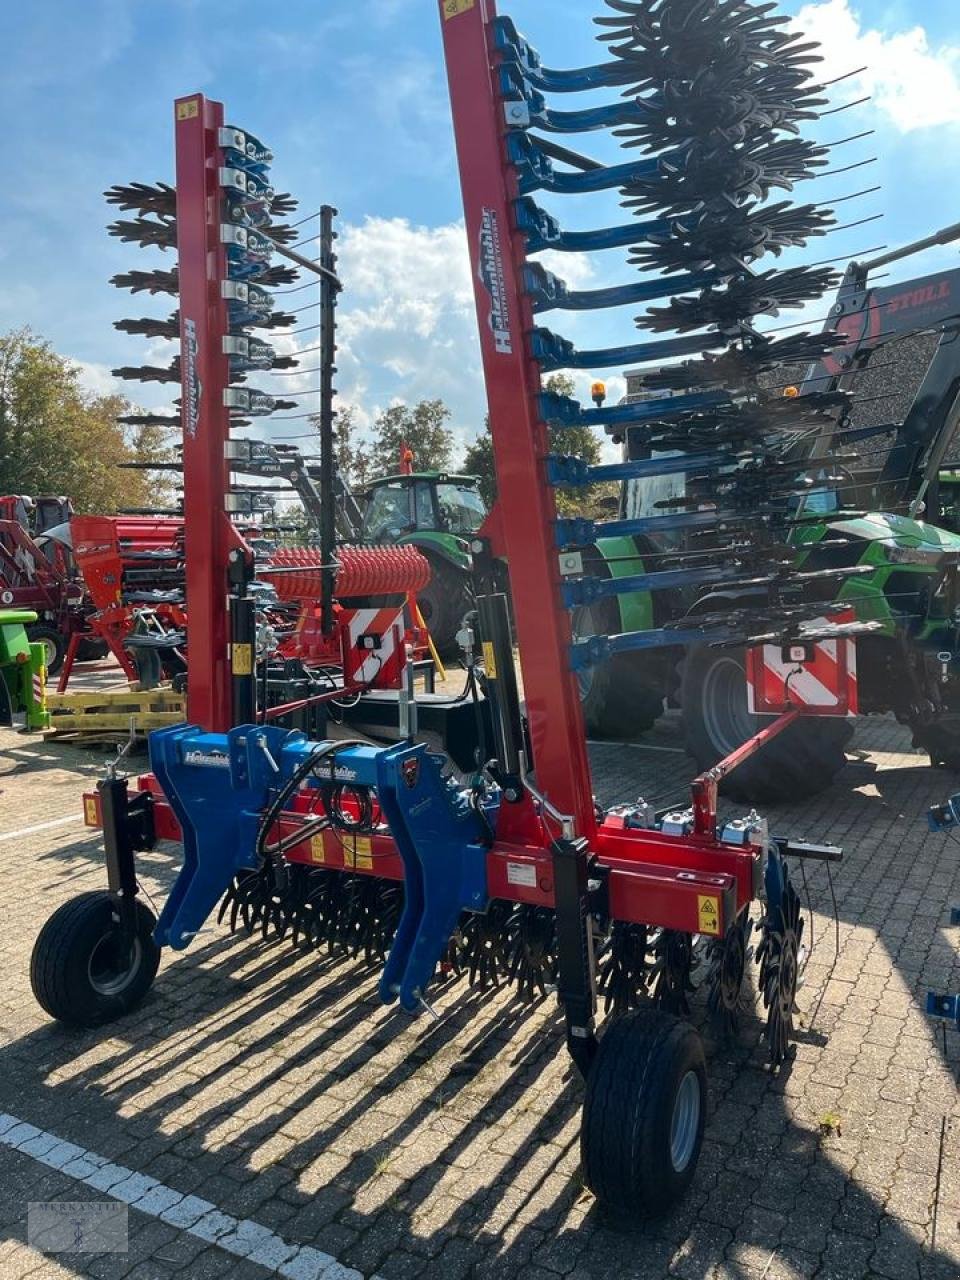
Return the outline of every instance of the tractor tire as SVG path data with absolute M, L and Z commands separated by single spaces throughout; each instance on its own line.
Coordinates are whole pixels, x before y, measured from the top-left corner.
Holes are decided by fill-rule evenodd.
M 43 644 L 45 652 L 45 664 L 48 677 L 56 675 L 62 667 L 67 647 L 66 640 L 62 633 L 52 626 L 41 624 L 37 624 L 27 627 L 27 634 L 30 642 Z
M 707 1083 L 703 1045 L 699 1034 L 690 1024 L 657 1009 L 643 1008 L 611 1022 L 602 1037 L 588 1075 L 581 1130 L 581 1160 L 584 1180 L 603 1206 L 631 1218 L 661 1215 L 685 1194 L 694 1176 L 701 1151 L 707 1108 Z
M 719 783 L 722 794 L 738 802 L 769 804 L 787 803 L 820 794 L 832 784 L 846 764 L 845 750 L 855 731 L 849 720 L 815 717 L 794 723 L 757 754 L 743 763 Z M 744 652 L 732 649 L 722 650 L 699 646 L 688 651 L 682 668 L 681 701 L 686 748 L 701 770 L 710 769 L 775 718 L 751 715 L 748 710 Z
M 78 662 L 93 662 L 106 658 L 110 651 L 106 641 L 93 637 L 84 637 L 78 644 L 76 657 Z
M 621 654 L 577 673 L 581 699 L 588 735 L 598 739 L 632 740 L 653 727 L 664 712 L 664 692 L 656 673 L 645 666 L 642 655 Z M 574 638 L 614 634 L 621 628 L 614 619 L 615 607 L 610 601 L 577 609 L 573 617 Z
M 152 984 L 159 964 L 160 951 L 152 935 L 157 921 L 150 910 L 137 898 L 137 931 L 131 957 L 118 958 L 113 896 L 105 890 L 84 893 L 63 904 L 47 921 L 36 940 L 31 959 L 31 984 L 35 997 L 48 1014 L 68 1027 L 90 1029 L 110 1022 L 137 1008 Z
M 474 606 L 470 596 L 468 575 L 447 562 L 428 555 L 431 568 L 431 580 L 427 587 L 418 593 L 418 604 L 438 654 L 444 659 L 456 657 L 459 652 L 456 640 L 464 616 Z
M 941 719 L 927 723 L 913 726 L 913 745 L 928 752 L 932 768 L 941 768 L 956 773 L 960 773 L 960 716 L 948 713 Z

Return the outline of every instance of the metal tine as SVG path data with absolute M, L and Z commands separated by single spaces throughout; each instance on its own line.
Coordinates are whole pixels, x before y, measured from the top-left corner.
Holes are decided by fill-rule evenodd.
M 618 1017 L 638 1007 L 647 1001 L 648 931 L 646 926 L 618 921 L 613 924 L 608 944 L 601 958 L 599 968 L 598 989 L 604 1000 L 605 1013 Z

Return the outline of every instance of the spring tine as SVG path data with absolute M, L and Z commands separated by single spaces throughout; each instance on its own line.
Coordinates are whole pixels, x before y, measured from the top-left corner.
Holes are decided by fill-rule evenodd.
M 606 951 L 600 959 L 598 989 L 604 1000 L 605 1012 L 616 1017 L 640 1006 L 647 997 L 646 986 L 648 959 L 648 932 L 646 926 L 619 921 L 614 923 Z
M 516 908 L 508 924 L 509 954 L 507 979 L 516 985 L 521 998 L 531 1002 L 547 994 L 547 985 L 555 981 L 556 920 L 552 909 L 521 904 Z

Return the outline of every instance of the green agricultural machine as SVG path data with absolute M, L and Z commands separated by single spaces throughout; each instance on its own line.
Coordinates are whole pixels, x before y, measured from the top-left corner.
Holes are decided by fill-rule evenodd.
M 361 542 L 417 546 L 430 562 L 432 573 L 430 585 L 419 594 L 419 605 L 438 652 L 445 657 L 457 652 L 456 637 L 464 614 L 472 608 L 472 561 L 471 543 L 488 514 L 475 477 L 433 472 L 408 472 L 382 478 L 373 483 L 361 497 L 363 515 L 359 534 Z
M 49 716 L 45 709 L 45 646 L 41 642 L 31 643 L 27 629 L 37 623 L 37 615 L 33 611 L 0 609 L 0 725 L 14 725 L 21 716 L 25 731 L 38 731 L 49 727 Z
M 847 604 L 856 623 L 874 626 L 856 639 L 859 714 L 895 714 L 936 764 L 960 771 L 960 535 L 960 474 L 952 464 L 960 410 L 960 270 L 884 287 L 869 287 L 869 273 L 931 245 L 960 239 L 960 227 L 953 227 L 925 242 L 848 269 L 827 327 L 846 337 L 846 344 L 819 363 L 797 371 L 797 385 L 781 387 L 789 399 L 826 391 L 852 393 L 852 408 L 839 413 L 831 430 L 797 442 L 790 464 L 806 457 L 811 469 L 793 495 L 784 558 L 807 584 L 791 597 L 797 604 L 822 600 L 825 616 Z M 669 704 L 681 708 L 686 747 L 701 768 L 708 768 L 755 734 L 765 721 L 749 711 L 744 651 L 725 639 L 725 624 L 736 626 L 770 606 L 770 584 L 686 586 L 722 536 L 675 531 L 692 513 L 715 511 L 725 475 L 697 467 L 695 458 L 683 469 L 672 459 L 670 471 L 628 481 L 622 490 L 621 523 L 630 536 L 607 538 L 561 560 L 568 579 L 589 572 L 617 578 L 656 574 L 664 588 L 601 599 L 574 612 L 577 636 L 649 631 L 650 647 L 617 654 L 581 678 L 589 727 L 597 736 L 628 736 L 650 728 Z M 845 749 L 854 733 L 852 720 L 806 716 L 724 780 L 723 789 L 734 798 L 767 803 L 813 795 L 827 787 L 845 763 Z M 629 429 L 619 434 L 629 461 L 657 458 L 646 449 L 646 432 Z M 632 400 L 664 394 L 645 390 L 649 375 L 627 380 Z M 890 421 L 891 401 L 906 397 L 901 421 Z M 682 388 L 682 366 L 666 373 Z M 699 627 L 703 637 L 692 643 L 689 635 Z M 911 400 L 907 385 L 920 385 Z

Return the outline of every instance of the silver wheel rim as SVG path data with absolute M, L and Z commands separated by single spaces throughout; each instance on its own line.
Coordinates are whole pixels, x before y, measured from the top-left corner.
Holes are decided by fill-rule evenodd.
M 671 1162 L 675 1172 L 680 1175 L 689 1167 L 696 1147 L 701 1115 L 701 1095 L 699 1079 L 696 1072 L 691 1070 L 684 1076 L 676 1095 L 671 1126 L 670 1145 Z
M 133 981 L 140 968 L 142 953 L 140 938 L 134 940 L 130 961 L 126 969 L 122 971 L 117 970 L 111 959 L 116 947 L 116 941 L 112 932 L 105 935 L 92 951 L 88 964 L 88 979 L 92 988 L 101 996 L 113 996 L 122 993 Z
M 49 669 L 55 664 L 57 657 L 57 646 L 55 642 L 48 637 L 44 636 L 41 641 L 44 649 L 44 666 Z
M 705 729 L 713 747 L 721 757 L 728 755 L 755 734 L 762 725 L 760 718 L 751 715 L 747 708 L 747 688 L 743 667 L 734 658 L 722 657 L 716 661 L 707 673 L 702 690 L 702 711 Z

